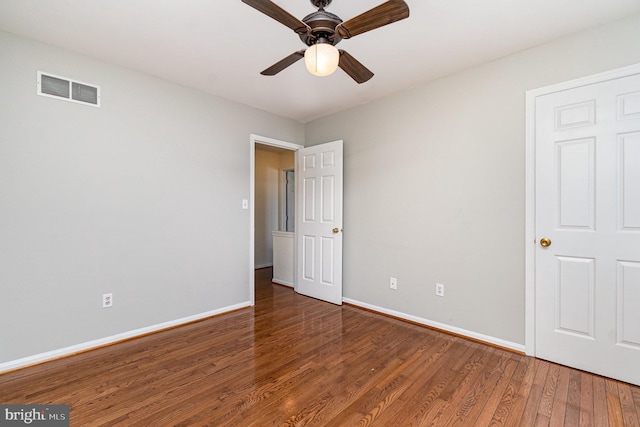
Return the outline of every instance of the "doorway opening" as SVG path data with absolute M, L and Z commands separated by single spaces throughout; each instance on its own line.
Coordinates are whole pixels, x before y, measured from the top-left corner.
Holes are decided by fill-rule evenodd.
M 294 208 L 295 192 L 292 179 L 290 187 L 283 180 L 284 170 L 295 174 L 295 152 L 304 146 L 257 135 L 250 135 L 250 221 L 249 288 L 251 305 L 255 305 L 255 269 L 270 267 L 274 265 L 274 233 L 287 233 L 291 235 L 291 241 L 294 241 L 293 225 L 288 232 L 287 210 Z M 295 268 L 295 260 L 291 259 L 291 268 Z M 290 224 L 294 223 L 294 216 L 290 215 L 291 219 Z M 294 286 L 293 279 L 287 285 Z
M 289 195 L 286 190 L 293 190 L 293 185 L 281 178 L 293 175 L 295 157 L 293 151 L 277 147 L 260 144 L 256 144 L 255 151 L 255 215 L 254 219 L 255 237 L 255 269 L 273 267 L 275 255 L 274 250 L 275 246 L 273 241 L 276 237 L 276 232 L 290 234 L 293 242 L 293 228 L 290 224 L 294 217 L 289 208 L 294 206 L 293 194 Z

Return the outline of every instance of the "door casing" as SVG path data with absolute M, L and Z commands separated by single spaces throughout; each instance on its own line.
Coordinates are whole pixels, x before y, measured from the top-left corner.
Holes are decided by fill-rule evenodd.
M 577 79 L 532 90 L 526 92 L 526 130 L 525 145 L 526 155 L 525 173 L 526 179 L 525 220 L 525 353 L 530 356 L 535 356 L 535 267 L 536 231 L 535 226 L 536 222 L 535 211 L 536 206 L 535 195 L 535 157 L 536 153 L 535 140 L 535 103 L 537 97 L 553 93 L 624 77 L 640 73 L 640 63 L 625 67 Z

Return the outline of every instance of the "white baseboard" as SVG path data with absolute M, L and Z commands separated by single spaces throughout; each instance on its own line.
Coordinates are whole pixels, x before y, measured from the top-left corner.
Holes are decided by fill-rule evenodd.
M 285 286 L 293 288 L 295 287 L 294 283 L 293 283 L 283 280 L 275 278 L 272 278 L 272 282 L 275 283 Z
M 259 269 L 273 267 L 273 264 L 271 263 L 267 263 L 269 264 L 264 264 L 256 265 L 255 264 L 254 269 Z
M 343 298 L 343 302 L 370 310 L 430 327 L 454 334 L 470 338 L 479 341 L 515 351 L 525 353 L 525 345 L 519 344 L 494 337 L 478 333 L 442 323 L 423 318 L 392 310 L 347 298 Z
M 91 341 L 55 350 L 3 363 L 0 363 L 0 374 L 9 371 L 63 357 L 93 349 L 155 332 L 189 323 L 243 308 L 250 307 L 251 303 L 248 301 L 245 302 L 198 314 L 142 328 Z

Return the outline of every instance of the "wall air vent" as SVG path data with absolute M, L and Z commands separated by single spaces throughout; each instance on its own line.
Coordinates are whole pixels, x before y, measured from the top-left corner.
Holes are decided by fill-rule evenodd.
M 100 87 L 88 84 L 62 77 L 38 71 L 37 78 L 37 91 L 38 95 L 49 97 L 100 107 Z

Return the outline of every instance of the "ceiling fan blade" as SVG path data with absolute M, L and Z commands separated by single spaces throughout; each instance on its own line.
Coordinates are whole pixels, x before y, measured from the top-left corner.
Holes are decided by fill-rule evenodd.
M 336 30 L 342 38 L 349 38 L 363 33 L 392 23 L 409 17 L 409 6 L 402 0 L 390 0 L 340 24 L 336 28 Z
M 344 71 L 359 84 L 366 82 L 374 76 L 374 73 L 372 72 L 363 65 L 347 52 L 343 50 L 339 50 L 340 55 L 339 62 L 339 67 Z
M 292 15 L 271 1 L 269 0 L 242 0 L 242 2 L 248 5 L 270 17 L 295 31 L 296 33 L 303 34 L 310 30 L 309 26 Z
M 275 75 L 289 66 L 293 64 L 299 60 L 304 57 L 304 50 L 300 50 L 286 57 L 260 73 L 261 74 L 267 76 L 271 76 Z

